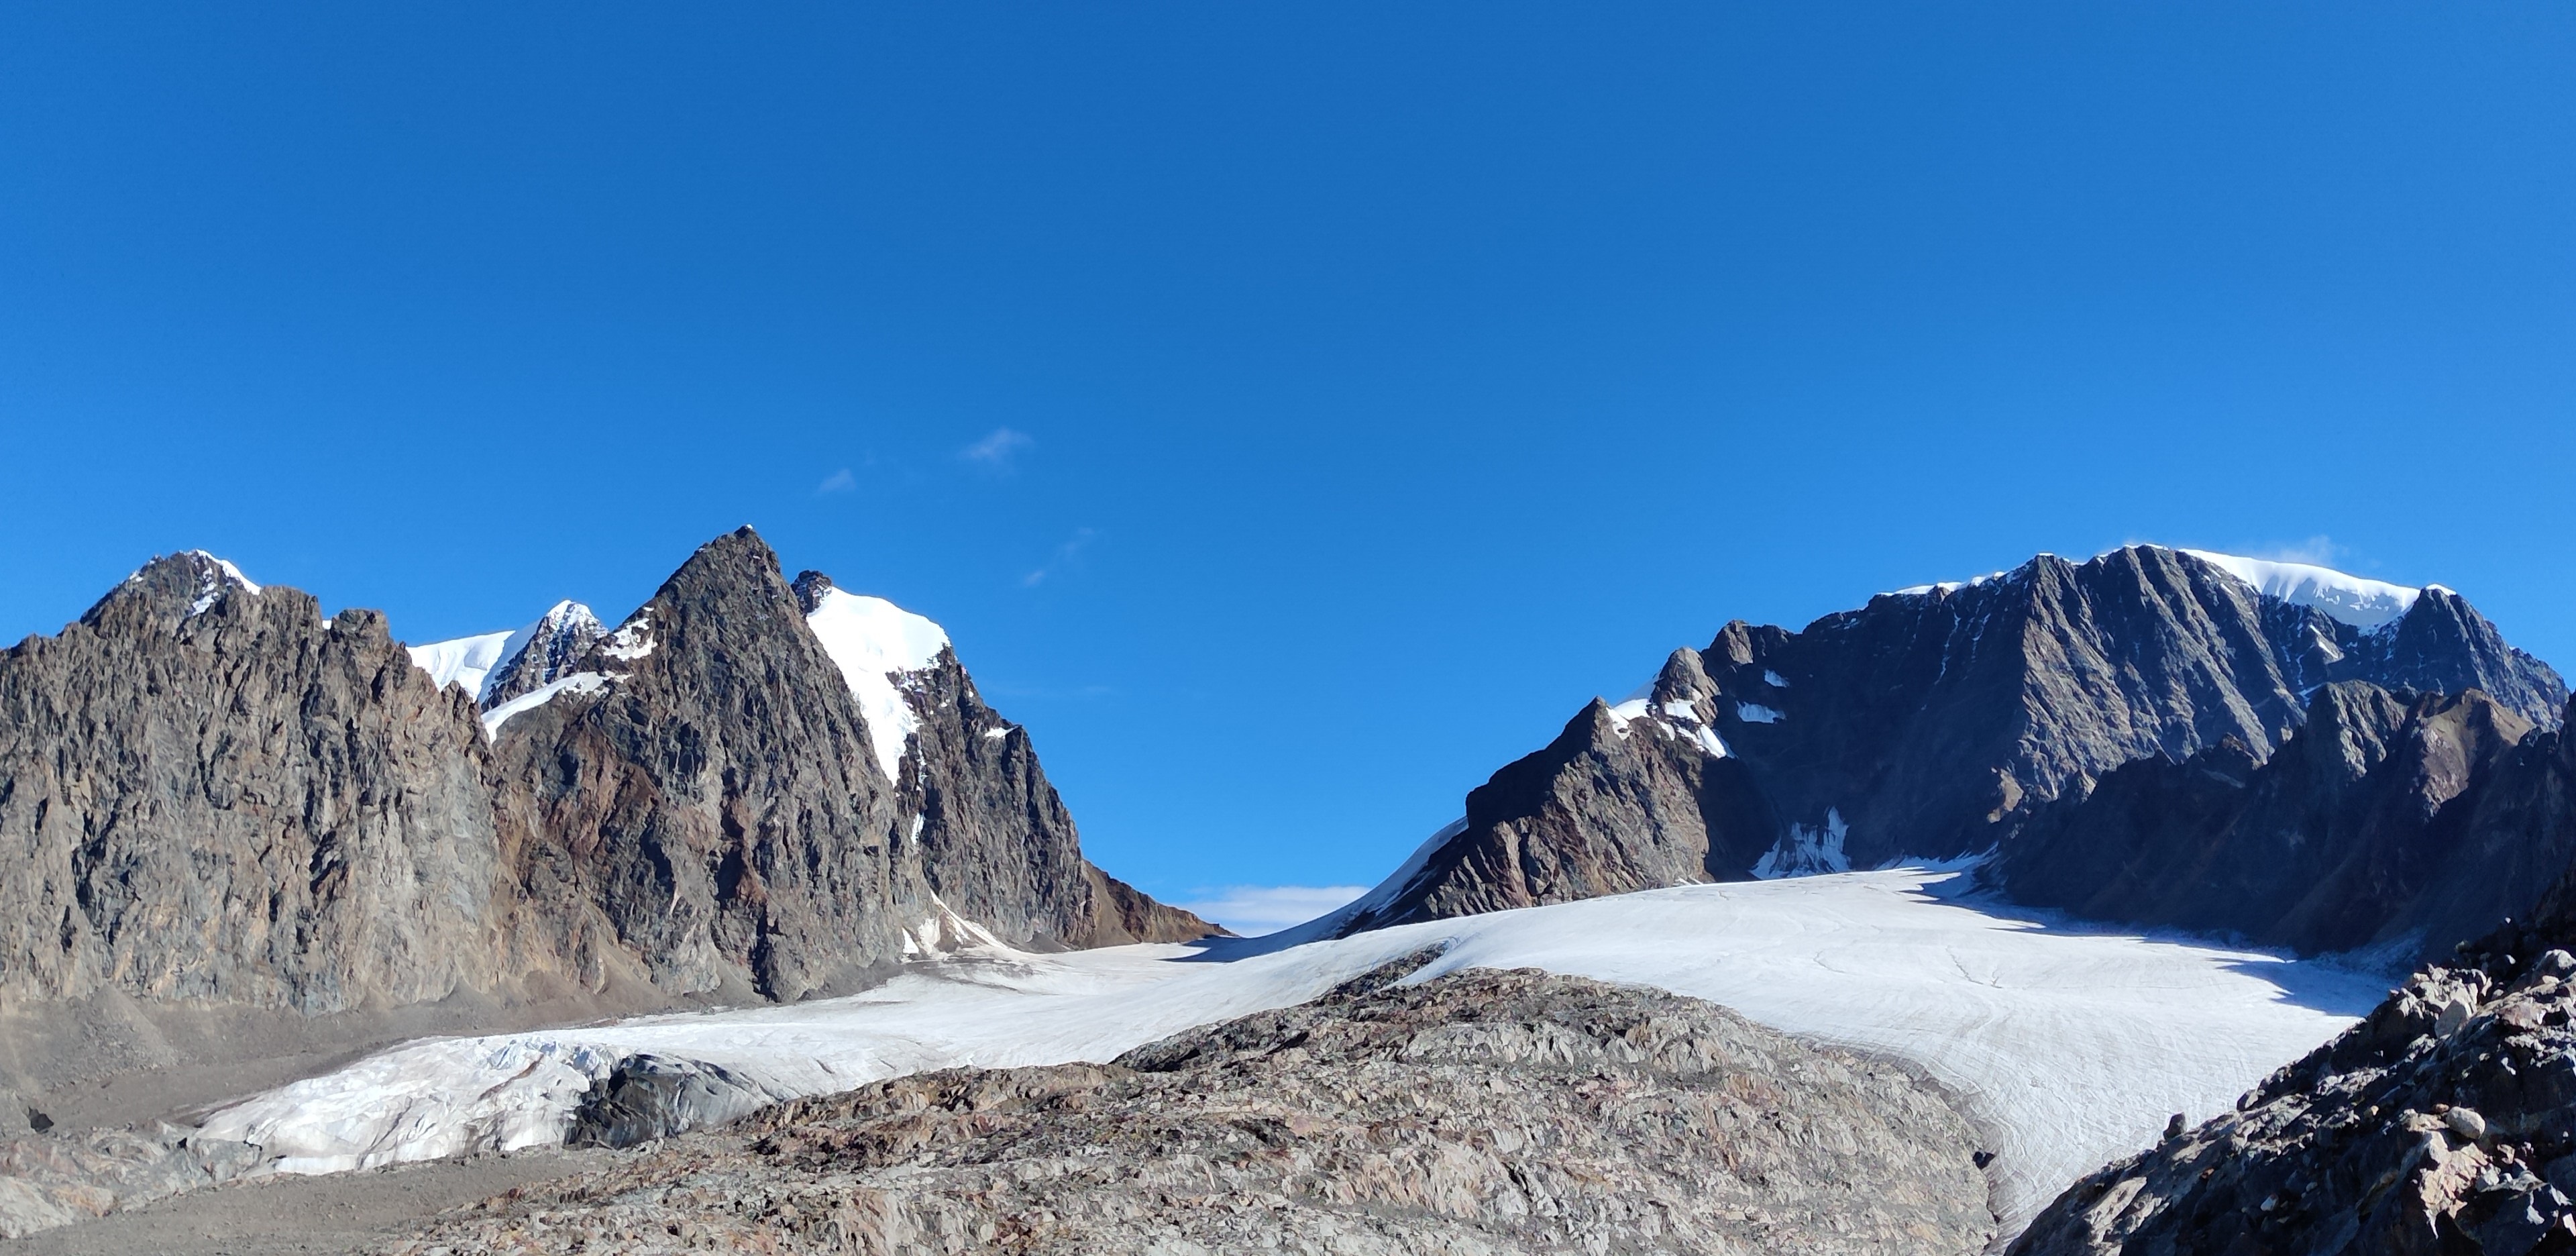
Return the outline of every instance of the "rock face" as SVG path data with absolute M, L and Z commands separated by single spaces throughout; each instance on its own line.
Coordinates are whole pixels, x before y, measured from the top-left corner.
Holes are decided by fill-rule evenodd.
M 2572 764 L 2560 733 L 2539 731 L 2481 691 L 2405 701 L 2365 682 L 2339 682 L 2317 692 L 2304 728 L 2266 762 L 2232 739 L 2180 762 L 2146 759 L 2108 773 L 2091 794 L 2043 807 L 1997 862 L 2004 885 L 2014 899 L 2098 918 L 2242 934 L 2255 942 L 2313 952 L 2395 947 L 2406 960 L 2422 945 L 2447 956 L 2452 944 L 2529 910 L 2552 875 L 2576 856 L 2576 827 L 2568 824 Z
M 31 638 L 0 656 L 0 987 L 11 1002 L 115 992 L 138 999 L 226 1002 L 331 1014 L 370 999 L 431 1002 L 463 986 L 492 986 L 502 971 L 493 938 L 507 910 L 484 749 L 471 704 L 418 671 L 374 611 L 348 611 L 327 622 L 312 598 L 290 589 L 257 589 L 207 555 L 182 554 L 148 564 L 56 638 Z
M 2240 1099 L 2238 1110 L 2079 1181 L 2052 1204 L 2009 1250 L 2017 1256 L 2129 1253 L 2212 1254 L 2250 1252 L 2360 1256 L 2523 1256 L 2576 1250 L 2576 987 L 2576 927 L 2559 912 L 2539 928 L 2509 927 L 2469 948 L 2458 962 L 2422 970 L 2359 1025 Z
M 1039 765 L 1027 732 L 986 706 L 952 648 L 943 643 L 926 666 L 889 675 L 911 717 L 896 784 L 897 812 L 919 819 L 904 835 L 918 849 L 927 885 L 949 909 L 1016 947 L 1045 950 L 1147 941 L 1186 941 L 1216 932 L 1193 915 L 1155 902 L 1084 861 L 1073 819 Z M 828 576 L 808 570 L 792 586 L 805 613 L 813 614 L 833 588 Z
M 489 710 L 538 690 L 575 670 L 578 664 L 607 631 L 588 607 L 566 600 L 551 608 L 545 616 L 506 639 L 500 648 L 501 659 L 480 686 L 480 702 Z
M 906 925 L 932 915 L 918 859 L 904 858 L 892 784 L 877 767 L 863 718 L 766 546 L 746 529 L 706 544 L 614 633 L 599 640 L 570 676 L 588 680 L 500 724 L 493 743 L 506 817 L 523 831 L 528 884 L 539 903 L 597 906 L 620 943 L 641 958 L 657 987 L 682 992 L 715 990 L 737 976 L 766 998 L 793 999 L 820 989 L 855 986 L 902 959 Z
M 2131 546 L 2078 565 L 2049 555 L 1981 581 L 1880 595 L 1860 610 L 1828 616 L 1798 632 L 1731 622 L 1704 651 L 1676 653 L 1646 695 L 1585 713 L 1548 748 L 1508 767 L 1470 798 L 1465 829 L 1345 917 L 1344 929 L 1692 881 L 1876 866 L 1898 858 L 1945 859 L 2014 848 L 2039 812 L 2141 759 L 2181 760 L 2232 743 L 2252 762 L 2266 761 L 2304 724 L 2312 694 L 2339 682 L 2364 682 L 2395 693 L 2488 694 L 2487 706 L 2509 721 L 2556 724 L 2567 689 L 2546 665 L 2513 649 L 2461 599 L 2443 589 L 2403 590 L 2387 621 L 2367 629 L 2259 589 L 2216 561 L 2161 547 Z M 1643 729 L 1655 737 L 1653 753 L 1613 746 L 1619 734 Z
M 614 1168 L 499 1198 L 392 1249 L 403 1253 L 742 1250 L 839 1253 L 1249 1251 L 1364 1253 L 1714 1252 L 1975 1253 L 1994 1234 L 1971 1128 L 1928 1086 L 1892 1069 L 1765 1031 L 1720 1008 L 1667 994 L 1527 971 L 1473 971 L 1408 987 L 1388 984 L 1411 965 L 1401 961 L 1314 1002 L 1186 1033 L 1133 1051 L 1111 1064 L 929 1072 L 761 1112 L 730 1130 L 693 1134 L 628 1153 Z
M 272 1008 L 396 1029 L 386 1010 L 440 1004 L 458 1029 L 522 1023 L 475 1008 L 559 1006 L 570 1015 L 657 1005 L 688 994 L 789 999 L 861 984 L 957 929 L 982 928 L 1027 947 L 1202 936 L 1213 928 L 1109 879 L 1082 858 L 1072 824 L 1021 732 L 983 706 L 952 654 L 914 684 L 918 729 L 898 781 L 886 772 L 852 683 L 818 640 L 768 547 L 747 529 L 706 545 L 613 634 L 569 602 L 520 633 L 473 639 L 447 654 L 460 683 L 443 687 L 370 610 L 325 617 L 305 593 L 253 585 L 216 559 L 193 553 L 153 561 L 56 638 L 29 638 L 0 662 L 0 983 L 0 1085 L 24 1088 L 230 1051 L 201 1025 L 135 1052 L 114 1043 L 154 1038 L 166 1016 L 240 1010 L 273 1039 Z

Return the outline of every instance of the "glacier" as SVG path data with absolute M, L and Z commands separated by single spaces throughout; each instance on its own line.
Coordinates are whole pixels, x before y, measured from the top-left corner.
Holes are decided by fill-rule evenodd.
M 1097 1061 L 1193 1026 L 1305 1001 L 1370 968 L 1431 946 L 1446 949 L 1411 981 L 1471 967 L 1526 967 L 1657 987 L 1723 1004 L 1776 1029 L 1914 1063 L 1953 1094 L 1989 1139 L 1996 1205 L 2013 1231 L 2080 1174 L 2153 1143 L 2171 1113 L 2196 1122 L 2223 1110 L 2265 1075 L 2338 1033 L 2383 994 L 2382 977 L 2184 938 L 2089 930 L 1968 895 L 1956 870 L 1910 868 L 1677 888 L 1407 925 L 1295 945 L 1312 927 L 1270 937 L 1028 955 L 985 941 L 924 957 L 868 993 L 793 1005 L 658 1016 L 579 1028 L 415 1042 L 241 1101 L 208 1116 L 204 1134 L 259 1145 L 282 1172 L 324 1172 L 561 1141 L 588 1086 L 638 1052 L 719 1066 L 775 1098 L 836 1091 L 920 1069 Z

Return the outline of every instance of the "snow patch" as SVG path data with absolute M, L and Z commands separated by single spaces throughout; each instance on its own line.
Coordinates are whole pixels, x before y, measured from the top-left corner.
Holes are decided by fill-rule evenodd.
M 2377 628 L 2404 616 L 2424 590 L 2354 576 L 2312 564 L 2266 560 L 2184 548 L 2180 552 L 2218 567 L 2270 597 L 2319 610 L 2337 620 L 2363 629 Z
M 1761 882 L 1699 885 L 1389 928 L 1307 945 L 1249 942 L 1143 945 L 1042 955 L 1008 951 L 938 913 L 910 932 L 925 958 L 866 994 L 780 1006 L 659 1016 L 586 1027 L 409 1044 L 226 1107 L 207 1118 L 205 1135 L 251 1142 L 307 1172 L 558 1142 L 587 1086 L 638 1052 L 723 1066 L 777 1097 L 845 1090 L 893 1075 L 951 1066 L 1003 1067 L 1109 1059 L 1129 1048 L 1198 1025 L 1305 1001 L 1379 964 L 1446 942 L 1446 952 L 1408 981 L 1464 969 L 1525 967 L 1652 986 L 1720 1003 L 1775 1029 L 1913 1062 L 1955 1094 L 1995 1134 L 1997 1203 L 2012 1233 L 2070 1181 L 2155 1140 L 2171 1112 L 2196 1122 L 2228 1109 L 2237 1095 L 2351 1024 L 2385 992 L 2382 979 L 2334 966 L 2185 940 L 2053 927 L 2046 915 L 1955 897 L 1956 874 L 1910 869 Z
M 658 644 L 653 638 L 649 613 L 639 613 L 636 617 L 601 641 L 600 649 L 606 655 L 628 663 L 650 656 Z
M 459 685 L 479 701 L 486 688 L 490 674 L 515 653 L 514 643 L 523 648 L 528 627 L 515 631 L 496 632 L 408 647 L 408 653 L 414 665 L 430 675 L 438 686 Z
M 1786 689 L 1790 683 L 1780 674 L 1773 670 L 1766 669 L 1763 674 L 1765 682 L 1775 688 Z
M 1906 587 L 1885 595 L 1905 597 L 1955 593 L 1963 589 L 1979 586 L 2007 575 L 2006 571 L 1996 571 L 1961 581 L 1950 581 Z
M 613 683 L 613 678 L 594 672 L 577 672 L 562 677 L 528 693 L 518 696 L 481 716 L 487 739 L 495 738 L 500 728 L 515 716 L 543 705 L 563 693 L 584 694 L 599 691 Z
M 1737 706 L 1739 718 L 1747 723 L 1776 723 L 1784 718 L 1783 712 L 1760 704 L 1739 702 Z
M 806 620 L 858 699 L 875 753 L 889 780 L 897 776 L 907 740 L 919 729 L 919 720 L 897 687 L 895 675 L 928 669 L 950 642 L 940 625 L 882 599 L 831 588 L 825 591 Z
M 1850 865 L 1845 849 L 1848 827 L 1837 809 L 1830 808 L 1822 826 L 1791 824 L 1787 833 L 1751 869 L 1754 877 L 1765 880 L 1848 872 Z
M 994 935 L 983 927 L 957 914 L 934 894 L 932 898 L 933 912 L 919 923 L 905 930 L 903 938 L 903 953 L 906 959 L 914 960 L 974 951 L 1016 955 Z M 916 816 L 915 836 L 920 829 Z

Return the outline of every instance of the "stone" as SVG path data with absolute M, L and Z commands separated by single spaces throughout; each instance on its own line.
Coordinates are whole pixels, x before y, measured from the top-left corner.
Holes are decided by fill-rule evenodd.
M 1932 1086 L 1886 1065 L 1786 1038 L 1708 1004 L 1655 991 L 1527 971 L 1476 970 L 1405 985 L 1417 954 L 1305 1004 L 1189 1031 L 1104 1064 L 934 1071 L 765 1109 L 729 1129 L 696 1132 L 626 1152 L 613 1166 L 494 1199 L 379 1249 L 414 1256 L 440 1251 L 589 1252 L 662 1250 L 681 1234 L 708 1248 L 783 1252 L 1101 1252 L 1570 1253 L 1610 1251 L 1736 1251 L 1974 1253 L 1994 1236 L 1971 1128 Z

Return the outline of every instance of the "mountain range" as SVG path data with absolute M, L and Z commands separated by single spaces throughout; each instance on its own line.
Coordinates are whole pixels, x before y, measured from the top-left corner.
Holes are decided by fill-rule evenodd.
M 2044 554 L 2007 573 L 1889 593 L 1796 630 L 1729 622 L 1706 648 L 1674 650 L 1653 680 L 1617 704 L 1596 698 L 1546 747 L 1502 768 L 1465 799 L 1465 813 L 1381 885 L 1328 923 L 1335 933 L 1673 885 L 1975 859 L 2009 897 L 2100 918 L 2224 933 L 2314 951 L 2378 946 L 2439 951 L 2525 905 L 2543 882 L 2494 876 L 2505 860 L 2564 861 L 2564 851 L 2495 831 L 2517 825 L 2503 794 L 2564 796 L 2555 747 L 2569 692 L 2554 669 L 2514 647 L 2456 592 L 2360 580 L 2321 568 L 2134 544 L 2079 563 Z M 2249 788 L 2298 815 L 2242 819 L 2264 837 L 2185 816 L 2253 808 Z M 2492 848 L 2479 861 L 2446 857 L 2464 839 Z M 2210 795 L 2191 813 L 2176 804 L 2192 788 Z
M 682 1174 L 712 1196 L 652 1213 L 654 1226 L 727 1228 L 769 1180 L 887 1200 L 868 1234 L 1001 1224 L 1055 1201 L 1069 1234 L 1312 1235 L 1390 1252 L 1427 1240 L 1551 1252 L 1688 1218 L 1704 1239 L 1826 1251 L 1838 1217 L 1900 1234 L 1915 1195 L 1949 1251 L 2023 1234 L 2014 1251 L 2576 1251 L 2576 1075 L 2561 1067 L 2576 935 L 2576 768 L 2567 685 L 2448 588 L 2396 586 L 2306 565 L 2144 545 L 1883 594 L 1795 630 L 1732 621 L 1466 795 L 1463 811 L 1357 902 L 1279 936 L 1245 942 L 1094 867 L 1025 730 L 988 706 L 937 623 L 782 564 L 749 528 L 710 540 L 622 620 L 562 601 L 518 629 L 405 645 L 377 611 L 336 611 L 196 551 L 151 560 L 60 633 L 1 651 L 0 904 L 0 1072 L 33 1132 L 0 1147 L 0 1231 L 18 1233 L 234 1177 L 577 1141 L 648 1142 L 766 1108 L 755 1142 L 692 1144 L 549 1197 L 587 1217 L 565 1243 L 614 1239 L 637 1183 Z M 2217 1115 L 2049 1196 L 2116 1146 L 2140 1104 L 2253 1081 L 2231 1049 L 2268 1042 L 2267 1068 L 2350 1021 L 2357 971 L 2427 964 L 2368 1018 Z M 938 1178 L 1027 1194 L 987 1208 L 881 1176 L 940 1094 Z M 1101 1129 L 1132 1132 L 1122 1169 L 1073 1193 L 1025 1184 Z M 1692 1011 L 1686 993 L 1905 1062 L 1921 1077 Z M 1425 1167 L 1380 1163 L 1381 1108 L 1437 1090 L 1443 1107 L 1397 1137 Z M 1042 1069 L 942 1074 L 821 1109 L 809 1097 L 924 1069 L 991 1060 Z M 1868 1197 L 1780 1113 L 1891 1167 Z M 1810 934 L 1806 995 L 1744 980 Z M 1231 1187 L 1137 1193 L 1120 1173 L 1189 1174 L 1222 1161 Z M 2079 1078 L 2015 1053 L 2112 1059 L 2170 1077 Z M 2031 1129 L 2057 1093 L 2090 1096 L 2104 1129 Z M 1273 1225 L 1206 1213 L 1253 1189 L 1290 1199 Z M 1274 1164 L 1323 1142 L 1364 1191 Z M 1948 970 L 1868 955 L 1890 936 L 1937 943 Z M 731 1007 L 761 1012 L 538 1032 L 642 1012 Z M 1518 954 L 1561 977 L 1459 978 Z M 2194 1008 L 2117 988 L 2126 980 L 2207 991 Z M 1607 1188 L 1565 1177 L 1557 1147 L 1579 1148 Z M 2192 1018 L 2155 1065 L 2136 1045 Z M 1432 1190 L 1443 1220 L 1389 1220 Z M 1508 1147 L 1485 1133 L 1545 1109 Z M 518 1214 L 451 1233 L 517 1233 Z M 1757 1181 L 1724 1164 L 1794 1166 Z M 1817 894 L 1726 893 L 1756 881 Z
M 0 1080 L 30 1095 L 103 1073 L 201 1063 L 275 1048 L 274 1011 L 300 1015 L 320 1041 L 366 1041 L 450 1023 L 487 1026 L 706 1001 L 785 1001 L 867 986 L 912 956 L 983 939 L 1035 950 L 1208 936 L 1215 927 L 1145 896 L 1084 860 L 1072 820 L 1041 769 L 1027 731 L 986 706 L 938 626 L 808 573 L 791 584 L 760 537 L 746 529 L 709 541 L 614 630 L 567 602 L 518 631 L 405 648 L 375 611 L 328 614 L 306 593 L 256 584 L 219 558 L 187 552 L 150 561 L 57 636 L 29 638 L 0 657 L 0 1020 L 15 1025 Z

